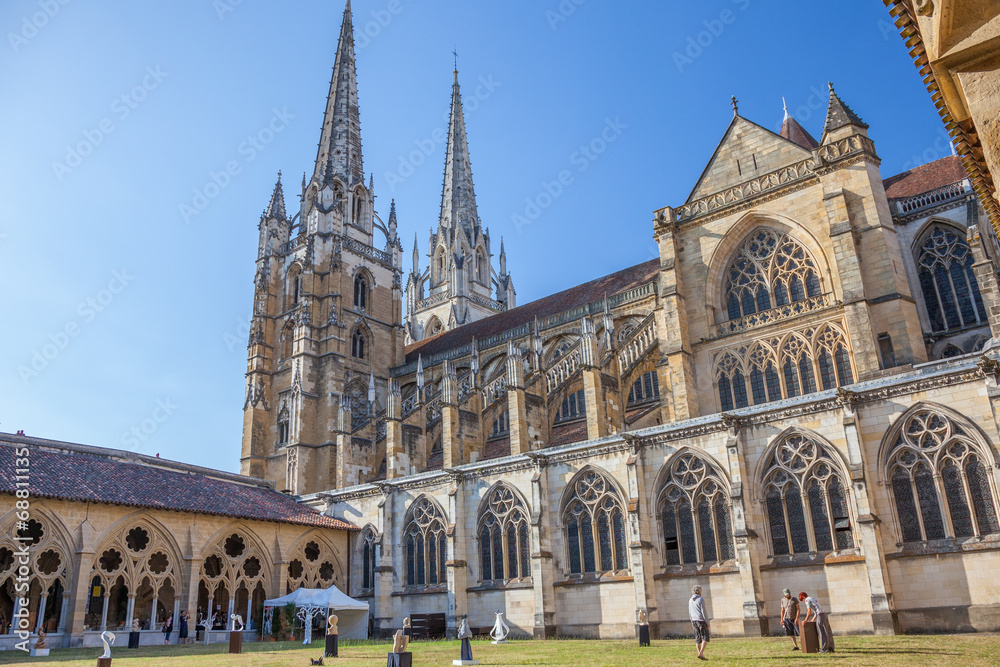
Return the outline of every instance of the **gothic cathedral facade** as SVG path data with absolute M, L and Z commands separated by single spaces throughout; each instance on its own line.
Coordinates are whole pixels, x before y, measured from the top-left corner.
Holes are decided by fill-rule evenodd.
M 957 158 L 947 158 L 886 179 L 866 123 L 830 88 L 828 110 L 819 141 L 787 114 L 778 134 L 742 117 L 738 109 L 686 201 L 652 213 L 660 257 L 518 307 L 502 244 L 495 270 L 489 234 L 478 216 L 457 72 L 453 86 L 440 218 L 429 239 L 427 268 L 421 270 L 416 243 L 404 293 L 395 203 L 383 224 L 363 172 L 350 3 L 344 16 L 315 169 L 301 187 L 299 212 L 288 216 L 280 178 L 261 221 L 247 377 L 241 472 L 271 481 L 304 502 L 363 529 L 351 547 L 348 594 L 369 601 L 378 631 L 391 631 L 411 613 L 444 613 L 451 631 L 466 616 L 473 627 L 489 627 L 498 608 L 523 635 L 634 636 L 637 614 L 647 611 L 654 635 L 687 634 L 687 592 L 702 584 L 717 633 L 749 636 L 777 632 L 780 589 L 807 590 L 824 601 L 839 633 L 1000 629 L 1000 583 L 992 574 L 1000 547 L 998 500 L 1000 362 L 991 342 L 1000 334 L 997 243 Z

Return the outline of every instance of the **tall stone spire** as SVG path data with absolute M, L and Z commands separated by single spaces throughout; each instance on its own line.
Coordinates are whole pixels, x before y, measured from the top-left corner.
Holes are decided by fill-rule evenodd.
M 468 148 L 464 115 L 456 65 L 453 84 L 449 126 L 441 204 L 439 226 L 465 230 L 470 239 L 474 236 L 473 230 L 479 225 L 479 221 Z
M 266 213 L 266 217 L 281 220 L 285 220 L 287 216 L 285 206 L 281 181 L 281 173 L 279 170 L 277 181 L 272 194 Z
M 351 3 L 347 0 L 342 23 L 317 155 L 313 179 L 321 183 L 328 182 L 338 176 L 350 187 L 357 183 L 363 183 L 363 168 L 352 18 Z

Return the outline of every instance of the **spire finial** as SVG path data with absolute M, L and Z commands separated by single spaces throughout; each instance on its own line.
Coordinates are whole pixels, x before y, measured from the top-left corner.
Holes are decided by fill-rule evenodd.
M 732 95 L 731 100 L 731 105 L 733 109 L 734 115 L 734 116 L 738 116 L 738 101 L 736 97 Z
M 831 93 L 834 93 L 834 86 L 832 82 L 828 82 L 828 88 Z
M 454 70 L 457 74 L 457 60 L 458 56 L 457 51 L 457 45 L 455 45 L 455 47 L 452 52 L 454 57 Z

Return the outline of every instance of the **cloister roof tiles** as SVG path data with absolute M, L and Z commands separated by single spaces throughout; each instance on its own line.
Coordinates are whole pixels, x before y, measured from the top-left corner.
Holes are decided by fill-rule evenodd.
M 111 504 L 153 509 L 168 510 L 346 530 L 359 530 L 347 522 L 327 516 L 274 489 L 262 480 L 122 451 L 0 433 L 0 493 L 14 494 L 19 458 L 28 458 L 27 476 L 31 497 Z M 27 449 L 27 457 L 18 457 L 18 449 Z
M 884 179 L 883 184 L 888 199 L 895 199 L 914 196 L 963 180 L 968 177 L 959 157 L 955 156 L 948 156 Z

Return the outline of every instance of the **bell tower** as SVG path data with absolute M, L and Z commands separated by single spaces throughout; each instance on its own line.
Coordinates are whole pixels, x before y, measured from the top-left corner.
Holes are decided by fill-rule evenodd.
M 302 494 L 368 481 L 377 476 L 386 456 L 384 438 L 379 439 L 375 415 L 385 406 L 390 368 L 403 360 L 401 267 L 402 247 L 396 232 L 395 206 L 386 225 L 376 212 L 373 181 L 364 177 L 351 7 L 348 0 L 343 18 L 313 174 L 303 176 L 297 214 L 287 215 L 280 176 L 261 220 L 248 357 L 241 472 L 273 481 L 279 489 Z

